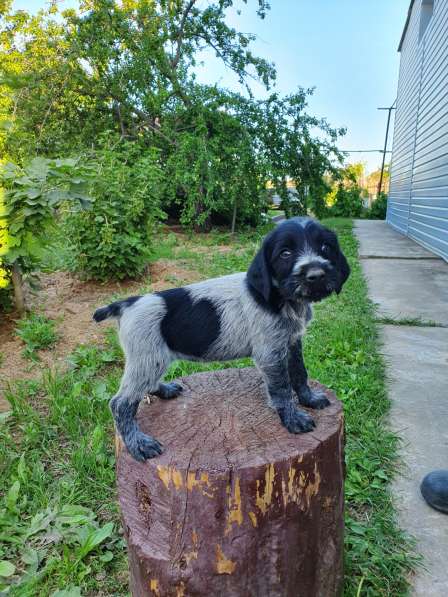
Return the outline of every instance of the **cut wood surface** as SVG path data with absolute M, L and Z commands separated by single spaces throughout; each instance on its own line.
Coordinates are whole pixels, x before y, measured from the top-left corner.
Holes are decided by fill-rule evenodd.
M 277 415 L 267 404 L 266 390 L 259 372 L 251 367 L 196 374 L 180 380 L 184 388 L 182 395 L 173 401 L 154 400 L 151 404 L 141 403 L 138 415 L 139 427 L 162 442 L 166 451 L 159 457 L 139 464 L 128 454 L 121 441 L 117 441 L 117 482 L 124 529 L 128 545 L 131 590 L 134 597 L 152 596 L 265 597 L 271 596 L 304 597 L 334 597 L 341 592 L 343 541 L 343 417 L 341 404 L 331 392 L 318 384 L 312 384 L 325 391 L 332 405 L 321 411 L 310 411 L 318 425 L 312 433 L 292 435 L 283 428 Z

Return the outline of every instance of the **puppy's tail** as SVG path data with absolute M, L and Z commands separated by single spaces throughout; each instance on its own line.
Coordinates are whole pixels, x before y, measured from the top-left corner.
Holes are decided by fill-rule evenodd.
M 93 317 L 94 321 L 99 322 L 109 318 L 120 318 L 124 310 L 132 305 L 142 297 L 139 296 L 133 296 L 121 301 L 117 301 L 105 306 L 98 309 L 94 312 Z

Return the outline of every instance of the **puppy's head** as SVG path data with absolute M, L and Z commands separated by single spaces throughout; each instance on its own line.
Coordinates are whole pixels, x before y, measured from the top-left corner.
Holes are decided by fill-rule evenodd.
M 339 294 L 350 273 L 350 269 L 346 259 L 339 246 L 336 234 L 311 218 L 294 218 L 282 223 L 266 237 L 260 250 L 255 257 L 248 271 L 247 278 L 249 286 L 257 296 L 270 304 L 287 301 L 302 300 L 317 302 L 335 292 Z

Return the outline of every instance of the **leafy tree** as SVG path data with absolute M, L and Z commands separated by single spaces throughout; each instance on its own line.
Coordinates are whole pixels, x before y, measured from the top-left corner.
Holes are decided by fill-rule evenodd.
M 49 156 L 56 156 L 73 150 L 81 138 L 88 143 L 92 138 L 99 115 L 97 110 L 92 110 L 91 98 L 86 95 L 89 77 L 73 50 L 71 40 L 72 31 L 65 20 L 55 19 L 57 10 L 55 4 L 46 11 L 42 10 L 33 16 L 24 11 L 8 12 L 2 16 L 0 39 L 3 101 L 0 107 L 2 119 L 8 122 L 0 148 L 3 154 L 20 164 L 39 153 Z
M 381 170 L 377 169 L 366 177 L 366 183 L 368 191 L 370 195 L 376 195 L 377 193 L 379 182 L 381 175 Z M 390 165 L 386 164 L 383 172 L 382 189 L 387 193 L 389 188 L 390 170 Z
M 349 164 L 336 170 L 333 176 L 331 183 L 332 190 L 327 195 L 325 202 L 329 209 L 328 214 L 333 216 L 350 217 L 361 217 L 364 211 L 363 200 L 367 193 L 365 189 L 361 187 L 364 180 L 364 163 L 357 163 L 355 164 Z
M 283 98 L 274 93 L 265 101 L 259 103 L 262 111 L 262 116 L 255 124 L 260 133 L 260 146 L 274 187 L 282 199 L 282 206 L 287 216 L 306 214 L 310 211 L 318 217 L 322 216 L 325 195 L 328 190 L 325 179 L 329 174 L 336 174 L 338 165 L 342 162 L 343 157 L 336 147 L 337 138 L 345 133 L 345 129 L 334 129 L 329 126 L 326 120 L 313 117 L 306 112 L 308 96 L 312 95 L 313 89 L 300 89 L 295 93 Z M 287 178 L 293 180 L 298 196 L 298 201 L 291 202 L 286 186 Z
M 342 159 L 335 142 L 343 130 L 332 129 L 325 120 L 312 117 L 307 112 L 307 98 L 311 90 L 301 90 L 284 98 L 270 91 L 275 82 L 275 69 L 269 62 L 254 55 L 250 48 L 253 36 L 239 32 L 226 23 L 226 11 L 233 6 L 242 6 L 239 0 L 154 0 L 83 0 L 78 11 L 72 9 L 59 14 L 55 6 L 34 16 L 21 12 L 6 11 L 0 38 L 5 76 L 3 83 L 7 98 L 2 110 L 13 126 L 5 138 L 2 150 L 20 164 L 37 153 L 50 157 L 101 150 L 103 134 L 113 132 L 129 144 L 135 144 L 135 164 L 146 156 L 152 165 L 156 154 L 164 183 L 160 188 L 160 205 L 167 212 L 176 214 L 185 225 L 205 228 L 213 222 L 226 222 L 234 226 L 245 223 L 257 224 L 266 206 L 266 185 L 269 180 L 281 195 L 288 215 L 310 211 L 319 216 L 323 213 L 323 199 L 326 189 L 325 178 Z M 198 85 L 195 75 L 200 52 L 207 48 L 235 73 L 247 90 L 245 96 L 212 86 Z M 250 91 L 250 81 L 256 78 L 270 94 L 264 100 L 255 100 Z M 288 178 L 295 182 L 299 201 L 291 203 L 285 190 Z M 256 2 L 258 15 L 264 19 L 269 6 L 265 0 Z M 85 224 L 95 222 L 84 214 Z M 148 212 L 148 223 L 155 218 Z
M 52 229 L 55 225 L 55 211 L 63 204 L 77 203 L 86 208 L 91 204 L 86 192 L 86 181 L 91 175 L 91 169 L 82 165 L 75 159 L 53 160 L 41 158 L 34 158 L 24 169 L 10 162 L 5 165 L 1 173 L 1 181 L 5 189 L 4 199 L 5 205 L 5 213 L 8 223 L 8 251 L 3 257 L 4 262 L 10 270 L 14 291 L 16 308 L 21 315 L 25 310 L 25 302 L 22 283 L 24 274 L 31 272 L 38 264 L 42 248 L 49 245 Z

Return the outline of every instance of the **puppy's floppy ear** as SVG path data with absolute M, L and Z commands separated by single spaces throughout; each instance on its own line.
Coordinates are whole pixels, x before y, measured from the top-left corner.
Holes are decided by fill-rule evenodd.
M 336 289 L 336 293 L 338 294 L 342 291 L 342 287 L 347 280 L 350 274 L 350 267 L 345 256 L 339 247 L 339 253 L 337 261 L 337 267 L 339 275 L 339 281 Z
M 271 275 L 268 261 L 269 257 L 269 237 L 267 237 L 252 262 L 247 273 L 247 280 L 250 286 L 256 290 L 268 303 L 273 289 Z

